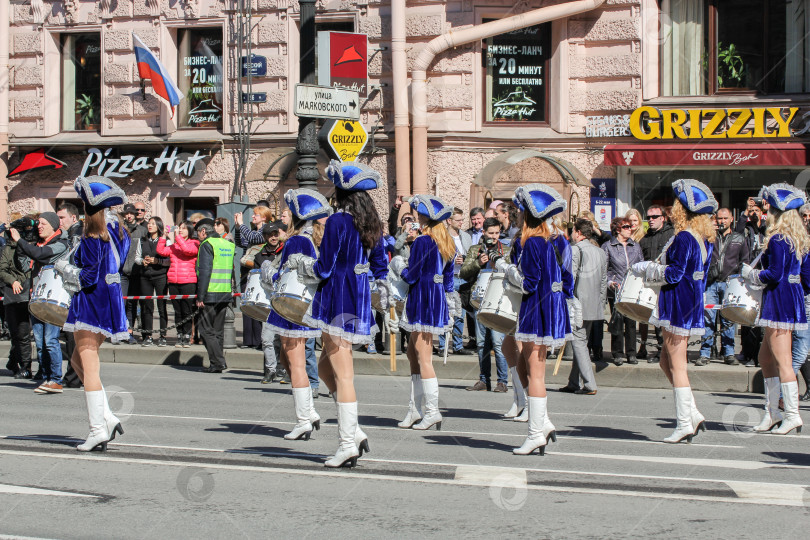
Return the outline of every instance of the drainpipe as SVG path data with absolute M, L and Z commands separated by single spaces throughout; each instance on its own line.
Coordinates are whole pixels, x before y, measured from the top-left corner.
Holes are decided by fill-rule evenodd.
M 606 0 L 579 0 L 541 8 L 521 14 L 457 31 L 452 31 L 431 40 L 420 53 L 415 62 L 411 78 L 411 87 L 413 106 L 413 193 L 426 193 L 428 185 L 427 178 L 427 165 L 428 127 L 426 85 L 428 69 L 437 55 L 451 48 L 508 32 L 590 11 L 602 5 Z
M 407 78 L 406 25 L 406 0 L 391 0 L 391 19 L 392 29 L 391 40 L 393 83 L 395 139 L 396 187 L 396 195 L 401 196 L 410 195 L 410 155 L 409 132 L 409 120 Z
M 10 28 L 9 8 L 10 2 L 6 0 L 0 0 L 0 221 L 6 222 L 8 218 L 8 156 L 9 148 L 8 144 L 9 136 L 9 54 Z

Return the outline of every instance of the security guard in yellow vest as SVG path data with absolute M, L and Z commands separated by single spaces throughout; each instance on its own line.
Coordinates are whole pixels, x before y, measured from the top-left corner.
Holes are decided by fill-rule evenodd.
M 233 264 L 235 245 L 231 242 L 218 236 L 214 228 L 214 221 L 208 217 L 199 221 L 195 227 L 200 243 L 196 269 L 197 277 L 197 307 L 202 310 L 198 320 L 200 330 L 199 332 L 209 357 L 209 367 L 203 370 L 209 373 L 220 373 L 227 368 L 223 350 L 223 338 L 226 309 L 232 298 L 232 282 Z

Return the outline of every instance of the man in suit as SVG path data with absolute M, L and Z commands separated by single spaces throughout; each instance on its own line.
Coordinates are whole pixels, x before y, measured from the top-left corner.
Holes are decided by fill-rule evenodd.
M 607 285 L 607 258 L 605 253 L 592 239 L 594 235 L 593 225 L 588 219 L 580 218 L 575 223 L 571 238 L 575 242 L 572 248 L 572 269 L 575 281 L 574 295 L 581 305 L 582 317 L 582 326 L 572 324 L 573 339 L 572 344 L 574 358 L 568 384 L 559 391 L 579 394 L 594 395 L 597 391 L 597 385 L 587 346 L 589 334 L 594 326 L 603 324 Z
M 448 231 L 453 239 L 456 247 L 456 254 L 454 270 L 454 289 L 458 292 L 459 286 L 464 282 L 458 276 L 466 254 L 472 245 L 472 241 L 470 235 L 462 228 L 464 224 L 464 212 L 458 208 L 454 208 L 452 215 L 447 221 Z M 464 315 L 454 319 L 452 337 L 453 335 L 453 345 L 452 350 L 453 354 L 470 355 L 474 354 L 471 350 L 464 348 L 463 336 L 464 324 Z M 445 336 L 440 336 L 438 346 L 438 351 L 443 351 L 445 346 Z

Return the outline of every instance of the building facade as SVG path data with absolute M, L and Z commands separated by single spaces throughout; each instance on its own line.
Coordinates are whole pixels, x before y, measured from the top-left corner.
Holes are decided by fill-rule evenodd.
M 739 210 L 760 185 L 776 181 L 806 182 L 805 118 L 810 84 L 810 0 L 664 0 L 524 1 L 318 0 L 316 30 L 365 33 L 368 37 L 368 85 L 360 101 L 361 119 L 370 139 L 359 159 L 382 172 L 384 184 L 372 194 L 384 217 L 396 196 L 422 187 L 464 209 L 509 197 L 518 184 L 541 181 L 556 186 L 570 200 L 573 211 L 592 208 L 603 223 L 629 208 L 671 203 L 668 186 L 676 177 L 697 177 L 713 187 L 721 204 Z M 120 0 L 116 2 L 12 0 L 9 24 L 9 172 L 7 182 L 9 211 L 51 210 L 62 200 L 76 199 L 71 183 L 79 175 L 100 174 L 115 178 L 133 200 L 146 202 L 148 212 L 173 224 L 196 211 L 216 213 L 216 205 L 234 200 L 268 199 L 274 207 L 283 191 L 295 185 L 295 142 L 294 89 L 299 79 L 299 6 L 296 0 Z M 156 96 L 150 82 L 142 86 L 134 59 L 135 35 L 165 64 L 184 97 L 175 113 Z M 421 76 L 421 62 L 442 36 L 455 36 L 542 11 L 553 14 L 548 20 L 440 48 Z M 241 68 L 247 50 L 266 68 L 251 78 L 250 92 L 265 94 L 262 103 L 241 103 L 246 81 Z M 395 61 L 397 34 L 404 32 L 405 64 Z M 394 113 L 405 98 L 412 114 L 409 124 Z M 578 7 L 574 15 L 554 17 L 554 8 Z M 406 124 L 410 138 L 396 139 L 396 126 Z M 427 139 L 417 131 L 424 116 Z M 250 151 L 244 151 L 245 132 L 249 132 Z M 26 160 L 47 165 L 26 169 Z M 328 159 L 319 155 L 321 170 Z

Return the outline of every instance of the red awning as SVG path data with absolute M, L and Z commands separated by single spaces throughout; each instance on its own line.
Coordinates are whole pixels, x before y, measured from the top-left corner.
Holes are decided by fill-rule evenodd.
M 616 144 L 606 145 L 604 151 L 604 161 L 606 165 L 621 166 L 726 166 L 734 167 L 755 166 L 786 166 L 797 167 L 809 165 L 808 147 L 801 143 L 713 144 L 704 143 L 692 144 Z

